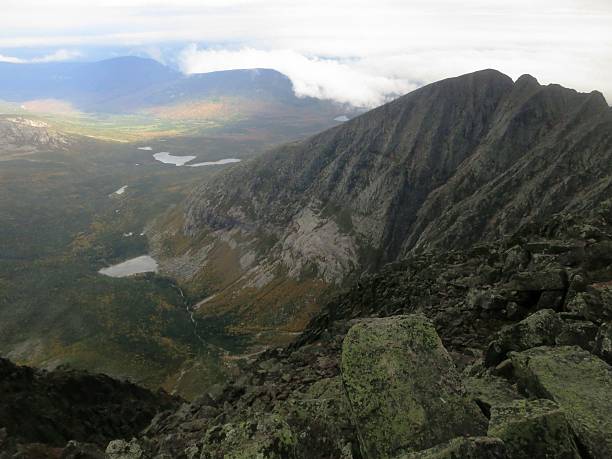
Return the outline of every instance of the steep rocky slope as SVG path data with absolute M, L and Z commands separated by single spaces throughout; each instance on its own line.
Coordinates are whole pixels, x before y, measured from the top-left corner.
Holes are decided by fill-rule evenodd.
M 216 294 L 201 306 L 202 313 L 227 313 L 237 315 L 243 329 L 285 326 L 289 330 L 298 330 L 316 308 L 318 293 L 353 276 L 400 258 L 416 250 L 431 248 L 458 248 L 513 232 L 518 226 L 534 218 L 544 218 L 556 212 L 589 210 L 612 192 L 612 112 L 600 93 L 583 94 L 555 85 L 541 86 L 528 74 L 515 81 L 492 69 L 428 85 L 340 126 L 298 143 L 285 145 L 256 160 L 239 165 L 194 192 L 184 209 L 158 224 L 158 233 L 153 242 L 165 272 L 179 279 L 197 295 Z
M 606 459 L 612 454 L 611 400 L 612 366 L 612 201 L 606 200 L 589 215 L 562 213 L 538 224 L 525 224 L 512 236 L 462 249 L 423 251 L 386 266 L 378 273 L 366 275 L 330 300 L 292 345 L 266 352 L 245 362 L 240 373 L 223 385 L 213 387 L 195 401 L 177 406 L 177 401 L 109 378 L 66 371 L 46 373 L 0 361 L 0 457 L 41 458 L 47 457 L 131 459 L 154 458 L 285 458 L 508 459 L 531 457 Z
M 170 414 L 160 415 L 132 444 L 120 443 L 123 448 L 136 446 L 148 457 L 381 458 L 506 458 L 539 457 L 604 459 L 612 453 L 611 403 L 612 364 L 612 201 L 606 200 L 589 216 L 561 213 L 540 224 L 526 224 L 509 237 L 463 249 L 424 251 L 384 267 L 378 274 L 365 275 L 350 288 L 330 300 L 291 346 L 269 351 L 252 360 L 236 379 Z
M 162 392 L 154 393 L 130 383 L 115 380 L 103 375 L 97 375 L 65 369 L 47 372 L 16 365 L 5 359 L 0 360 L 0 457 L 29 457 L 33 458 L 58 457 L 64 449 L 75 451 L 82 448 L 94 455 L 97 450 L 100 454 L 112 438 L 135 435 L 145 427 L 156 413 L 177 407 L 180 400 Z M 72 444 L 65 448 L 69 441 L 78 441 L 86 445 Z

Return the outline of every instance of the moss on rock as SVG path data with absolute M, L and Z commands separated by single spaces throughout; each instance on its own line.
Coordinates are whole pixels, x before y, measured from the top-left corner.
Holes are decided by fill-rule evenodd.
M 589 456 L 595 459 L 609 459 L 612 455 L 612 368 L 602 360 L 576 346 L 548 347 L 544 346 L 531 349 L 523 352 L 509 354 L 513 363 L 515 376 L 522 387 L 533 395 L 552 400 L 560 406 L 566 414 L 569 424 L 577 435 L 580 442 L 588 452 Z
M 430 321 L 422 315 L 405 315 L 378 319 L 369 319 L 356 324 L 349 331 L 343 343 L 341 370 L 344 385 L 351 408 L 352 419 L 358 433 L 362 455 L 366 458 L 385 458 L 404 452 L 423 450 L 456 437 L 466 435 L 482 435 L 486 428 L 486 420 L 475 403 L 467 398 L 454 365 Z
M 487 366 L 492 366 L 501 362 L 509 351 L 519 351 L 538 346 L 555 344 L 556 337 L 560 334 L 564 327 L 563 322 L 556 312 L 550 309 L 543 309 L 531 315 L 525 319 L 515 324 L 503 328 L 497 335 L 495 339 L 489 346 L 485 355 L 485 362 Z
M 469 376 L 464 379 L 464 384 L 470 397 L 475 400 L 484 412 L 489 415 L 492 407 L 499 405 L 503 405 L 522 398 L 522 397 L 510 384 L 506 379 L 485 372 L 479 375 Z
M 501 438 L 506 445 L 509 457 L 516 459 L 546 458 L 551 459 L 581 459 L 574 441 L 572 431 L 563 412 L 556 403 L 549 400 L 516 400 L 508 404 L 492 406 L 491 417 L 488 432 L 489 436 Z
M 297 442 L 297 438 L 284 418 L 275 413 L 262 416 L 259 420 L 246 421 L 239 423 L 230 423 L 220 426 L 215 426 L 207 431 L 204 439 L 200 459 L 215 459 L 219 458 L 234 459 L 281 459 L 295 457 L 295 449 Z

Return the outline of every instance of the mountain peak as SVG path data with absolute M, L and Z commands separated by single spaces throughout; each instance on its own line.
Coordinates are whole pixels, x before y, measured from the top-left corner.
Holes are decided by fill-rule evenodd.
M 504 73 L 494 69 L 484 69 L 454 77 L 448 78 L 431 84 L 434 85 L 443 85 L 451 83 L 462 83 L 466 85 L 474 85 L 472 84 L 480 85 L 485 83 L 490 84 L 498 83 L 504 85 L 512 84 L 512 79 Z
M 515 84 L 518 86 L 540 86 L 538 81 L 536 78 L 529 74 L 523 74 L 517 79 Z

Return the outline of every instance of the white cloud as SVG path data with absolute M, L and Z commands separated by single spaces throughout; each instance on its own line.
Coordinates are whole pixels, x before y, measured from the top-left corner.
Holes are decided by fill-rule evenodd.
M 72 60 L 82 56 L 82 52 L 71 50 L 61 49 L 49 54 L 40 57 L 31 59 L 30 62 L 35 63 L 57 62 L 62 61 Z
M 288 76 L 292 81 L 296 95 L 335 100 L 339 102 L 371 107 L 384 103 L 386 95 L 404 93 L 416 87 L 408 82 L 387 76 L 373 74 L 343 61 L 308 57 L 291 50 L 276 50 L 268 51 L 245 48 L 234 50 L 223 50 L 199 49 L 194 44 L 185 49 L 180 55 L 180 64 L 184 73 L 201 73 L 229 69 L 262 68 L 273 68 Z
M 82 52 L 71 50 L 61 49 L 52 53 L 38 57 L 26 59 L 9 56 L 4 55 L 0 54 L 0 62 L 5 62 L 21 64 L 26 63 L 41 63 L 58 62 L 72 60 L 82 56 Z
M 17 63 L 24 63 L 24 60 L 16 57 L 11 56 L 7 56 L 0 54 L 0 62 Z

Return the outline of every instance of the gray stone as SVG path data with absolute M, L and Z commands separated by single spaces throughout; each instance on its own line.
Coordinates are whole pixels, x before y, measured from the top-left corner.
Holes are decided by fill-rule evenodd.
M 341 368 L 343 381 L 350 405 L 354 425 L 356 426 L 363 458 L 384 458 L 393 456 L 402 451 L 419 450 L 429 448 L 458 436 L 483 434 L 486 428 L 486 420 L 475 403 L 468 398 L 452 361 L 430 321 L 422 315 L 407 315 L 366 320 L 352 326 L 343 343 Z
M 502 405 L 506 404 L 515 400 L 523 398 L 510 384 L 506 379 L 485 372 L 479 375 L 468 377 L 464 379 L 464 385 L 470 397 L 475 400 L 488 417 L 493 406 Z
M 488 432 L 488 436 L 501 438 L 506 446 L 509 457 L 513 459 L 531 459 L 536 458 L 559 459 L 580 459 L 580 454 L 573 438 L 573 433 L 563 412 L 557 404 L 549 400 L 515 400 L 509 403 L 492 406 Z
M 518 353 L 510 353 L 514 368 L 514 374 L 520 386 L 530 394 L 555 401 L 565 412 L 569 423 L 590 456 L 595 459 L 609 459 L 612 455 L 612 368 L 602 360 L 576 346 L 564 346 L 560 347 L 539 347 Z
M 520 322 L 503 328 L 489 346 L 485 354 L 485 363 L 488 367 L 496 365 L 502 361 L 510 351 L 519 351 L 543 345 L 550 345 L 555 344 L 555 339 L 563 329 L 564 325 L 559 316 L 553 310 L 545 309 L 536 312 Z

